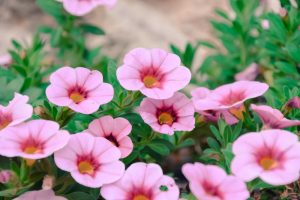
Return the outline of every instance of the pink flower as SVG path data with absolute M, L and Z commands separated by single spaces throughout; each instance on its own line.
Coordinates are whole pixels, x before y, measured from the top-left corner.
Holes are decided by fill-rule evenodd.
M 211 165 L 204 165 L 200 163 L 193 164 L 185 164 L 182 169 L 182 172 L 189 182 L 189 186 L 192 192 L 198 199 L 205 200 L 244 200 L 248 199 L 250 195 L 248 191 L 245 183 L 238 178 L 234 176 L 228 176 L 223 169 L 217 166 Z
M 145 95 L 150 98 L 155 99 L 166 99 L 172 97 L 175 92 L 185 87 L 189 82 L 191 78 L 191 73 L 188 68 L 181 66 L 181 62 L 179 57 L 177 55 L 169 53 L 159 49 L 151 49 L 151 50 L 140 48 L 136 48 L 138 49 L 134 49 L 127 54 L 124 59 L 124 65 L 120 66 L 117 71 L 117 76 L 120 83 L 125 89 L 135 91 L 139 90 Z
M 9 103 L 6 107 L 1 105 L 0 106 L 0 131 L 3 131 L 8 127 L 14 126 L 23 122 L 28 119 L 32 116 L 33 110 L 32 106 L 28 104 L 27 103 L 29 99 L 28 96 L 23 95 L 16 93 L 15 92 L 14 98 Z
M 193 130 L 195 126 L 194 109 L 193 105 L 191 100 L 187 98 L 184 94 L 178 92 L 173 95 L 175 96 L 165 100 L 157 100 L 149 98 L 144 98 L 139 108 L 139 112 L 144 121 L 152 127 L 154 131 L 170 135 L 174 134 L 174 131 L 189 131 Z
M 270 129 L 268 128 L 274 129 L 279 128 L 277 129 L 281 129 L 292 126 L 296 126 L 300 125 L 300 121 L 298 120 L 290 120 L 284 117 L 284 116 L 280 111 L 269 106 L 263 105 L 259 106 L 252 104 L 251 107 L 252 110 L 258 114 L 264 125 L 264 129 Z
M 20 157 L 33 160 L 45 158 L 49 156 L 66 145 L 70 137 L 68 132 L 63 130 L 59 130 L 59 126 L 56 122 L 45 120 L 33 120 L 17 126 L 8 128 L 4 130 L 1 134 L 0 141 L 1 146 L 0 151 L 0 155 L 8 157 Z
M 9 182 L 10 182 L 12 175 L 12 171 L 8 170 L 1 170 L 0 173 L 0 183 L 5 184 Z
M 113 97 L 114 91 L 111 85 L 103 82 L 102 74 L 98 71 L 94 70 L 92 71 L 86 68 L 80 67 L 75 68 L 67 67 L 62 67 L 51 75 L 50 80 L 50 84 L 46 90 L 46 94 L 50 102 L 54 103 L 55 105 L 62 106 L 66 106 L 75 111 L 81 113 L 86 114 L 90 114 L 97 111 L 100 105 L 105 104 L 111 101 Z
M 77 16 L 82 16 L 90 12 L 98 6 L 102 5 L 110 8 L 114 6 L 116 4 L 117 0 L 62 0 L 63 4 L 65 10 L 71 14 Z
M 68 200 L 65 198 L 60 196 L 56 196 L 53 190 L 41 190 L 37 191 L 31 191 L 27 192 L 16 198 L 13 200 Z
M 273 129 L 271 130 L 266 130 L 255 133 L 249 133 L 242 136 L 235 141 L 233 145 L 233 152 L 235 156 L 231 164 L 231 168 L 233 173 L 245 181 L 250 181 L 258 177 L 262 179 L 265 182 L 272 185 L 283 185 L 291 183 L 295 181 L 299 178 L 300 164 L 300 144 L 297 135 L 287 131 L 281 130 Z
M 108 140 L 120 150 L 121 154 L 121 158 L 125 158 L 126 157 L 132 152 L 133 148 L 133 144 L 131 140 L 128 136 L 130 133 L 132 129 L 132 127 L 128 120 L 124 118 L 118 118 L 114 119 L 110 116 L 103 116 L 103 117 L 93 120 L 89 125 L 87 132 L 92 134 L 92 135 L 105 138 Z
M 252 63 L 252 64 L 248 66 L 245 70 L 235 75 L 235 80 L 240 81 L 244 80 L 247 81 L 254 81 L 259 73 L 259 68 L 258 64 L 254 63 Z
M 235 117 L 227 110 L 195 110 L 202 116 L 203 116 L 205 121 L 216 122 L 221 118 L 223 117 L 227 124 L 233 124 L 238 123 L 239 120 Z M 196 104 L 199 99 L 205 99 L 210 93 L 212 91 L 204 87 L 200 87 L 196 89 L 195 89 L 191 92 L 192 98 L 194 105 Z
M 139 162 L 141 163 L 133 163 L 126 171 L 123 177 L 118 181 L 112 184 L 106 185 L 101 188 L 101 195 L 107 200 L 163 200 L 179 200 L 179 189 L 176 185 L 174 180 L 171 177 L 163 175 L 163 172 L 160 166 L 156 164 L 148 164 Z
M 0 58 L 0 66 L 8 67 L 12 62 L 12 58 L 10 54 L 8 52 L 7 54 L 1 55 Z
M 294 108 L 299 109 L 300 107 L 300 98 L 298 97 L 294 97 L 292 98 L 285 104 L 285 108 L 289 109 L 293 108 L 292 109 Z
M 84 132 L 78 134 L 72 135 L 68 145 L 54 154 L 55 162 L 58 167 L 63 170 L 70 172 L 72 177 L 79 183 L 85 186 L 95 188 L 100 187 L 104 184 L 109 184 L 114 182 L 121 178 L 125 170 L 124 164 L 120 160 L 121 154 L 117 147 L 116 147 L 109 141 L 103 138 L 99 137 L 95 137 L 90 134 Z
M 229 115 L 224 117 L 226 121 L 226 119 L 232 124 L 236 120 L 232 119 L 233 116 L 239 119 L 243 119 L 244 108 L 243 104 L 246 100 L 257 97 L 262 95 L 268 90 L 269 86 L 264 83 L 253 81 L 238 81 L 233 83 L 224 85 L 212 90 L 205 89 L 207 90 L 205 92 L 203 88 L 199 88 L 192 91 L 193 101 L 195 107 L 198 112 L 214 110 L 215 111 L 221 111 L 223 115 Z M 230 112 L 223 112 L 228 111 Z

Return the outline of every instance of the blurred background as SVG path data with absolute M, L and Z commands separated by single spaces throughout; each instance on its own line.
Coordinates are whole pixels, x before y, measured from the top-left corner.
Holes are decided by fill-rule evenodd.
M 126 51 L 135 47 L 158 47 L 168 49 L 170 43 L 173 43 L 181 47 L 188 42 L 193 42 L 199 40 L 208 40 L 212 42 L 216 42 L 214 38 L 215 37 L 210 24 L 210 20 L 216 18 L 214 11 L 217 7 L 229 12 L 229 0 L 119 0 L 117 6 L 110 10 L 100 7 L 92 12 L 85 16 L 86 20 L 103 28 L 107 34 L 103 37 L 93 37 L 89 38 L 89 42 L 90 46 L 102 44 L 104 52 L 110 56 L 117 57 L 122 57 Z M 53 18 L 41 12 L 34 0 L 0 0 L 0 54 L 5 53 L 11 44 L 10 40 L 13 39 L 28 41 L 40 25 L 50 25 L 54 24 Z M 279 4 L 278 0 L 261 0 L 261 2 L 271 9 L 276 10 Z M 199 53 L 206 54 L 205 50 Z

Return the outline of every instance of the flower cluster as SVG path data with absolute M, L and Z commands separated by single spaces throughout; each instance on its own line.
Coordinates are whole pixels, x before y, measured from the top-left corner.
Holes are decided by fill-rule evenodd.
M 199 70 L 208 76 L 201 77 L 194 74 L 193 61 L 197 48 L 201 45 L 213 47 L 211 43 L 201 42 L 195 47 L 189 43 L 184 51 L 172 45 L 173 53 L 160 49 L 136 48 L 128 52 L 118 66 L 114 60 L 102 55 L 98 57 L 99 48 L 91 49 L 86 46 L 84 36 L 88 34 L 103 35 L 103 31 L 94 25 L 82 22 L 81 18 L 68 15 L 83 16 L 101 5 L 112 8 L 118 0 L 65 0 L 49 1 L 37 0 L 39 6 L 56 20 L 58 28 L 42 27 L 40 31 L 50 35 L 50 46 L 58 49 L 58 62 L 63 57 L 64 66 L 57 68 L 47 68 L 42 61 L 44 40 L 34 39 L 32 47 L 26 47 L 13 40 L 14 49 L 0 58 L 0 79 L 4 86 L 0 88 L 0 196 L 6 199 L 23 200 L 58 200 L 77 199 L 94 200 L 98 199 L 113 200 L 185 200 L 189 199 L 214 200 L 285 199 L 300 199 L 300 145 L 299 138 L 300 94 L 297 71 L 299 66 L 298 46 L 299 32 L 295 18 L 299 18 L 300 14 L 289 4 L 279 10 L 278 15 L 272 13 L 256 19 L 254 15 L 255 3 L 231 2 L 237 17 L 233 21 L 221 11 L 217 13 L 233 25 L 213 22 L 214 27 L 222 33 L 220 37 L 228 54 L 217 54 L 206 59 Z M 252 42 L 261 35 L 268 35 L 265 41 Z M 263 43 L 262 52 L 257 49 L 257 43 Z M 272 73 L 273 65 L 265 66 L 271 60 L 276 68 Z M 214 64 L 221 65 L 224 69 L 214 68 Z M 283 80 L 280 75 L 289 74 Z M 10 92 L 13 84 L 18 86 Z M 256 26 L 260 20 L 263 26 Z
M 180 58 L 173 54 L 157 49 L 146 50 L 141 48 L 132 50 L 125 56 L 123 65 L 118 68 L 117 76 L 121 86 L 128 90 L 139 91 L 146 96 L 141 102 L 137 110 L 143 121 L 151 127 L 154 132 L 171 135 L 179 131 L 189 132 L 194 130 L 196 124 L 195 111 L 203 122 L 216 121 L 223 119 L 230 125 L 244 120 L 244 114 L 250 109 L 260 117 L 263 123 L 263 131 L 245 134 L 234 141 L 232 150 L 234 157 L 230 167 L 233 175 L 227 175 L 223 169 L 214 165 L 205 165 L 201 163 L 186 164 L 182 167 L 182 172 L 188 181 L 192 193 L 197 199 L 246 200 L 250 196 L 246 183 L 259 177 L 268 184 L 275 185 L 282 185 L 291 183 L 299 179 L 300 165 L 300 144 L 295 134 L 280 129 L 300 124 L 299 120 L 287 120 L 279 110 L 263 105 L 245 104 L 246 101 L 263 95 L 269 88 L 267 84 L 254 81 L 239 81 L 219 87 L 213 90 L 201 87 L 195 89 L 191 92 L 192 100 L 179 91 L 187 85 L 191 78 L 191 73 L 187 68 L 180 65 Z M 16 93 L 14 98 L 7 107 L 0 106 L 1 144 L 0 155 L 7 157 L 22 157 L 29 167 L 35 165 L 36 161 L 54 155 L 54 161 L 58 168 L 69 173 L 76 182 L 87 187 L 96 188 L 101 188 L 101 195 L 108 200 L 120 199 L 125 200 L 179 200 L 179 188 L 172 177 L 164 175 L 161 167 L 156 164 L 149 164 L 142 162 L 133 163 L 126 170 L 124 164 L 120 159 L 126 158 L 133 152 L 134 144 L 130 136 L 132 125 L 126 118 L 120 117 L 114 118 L 108 115 L 92 120 L 85 131 L 70 135 L 68 131 L 59 129 L 59 124 L 53 121 L 40 119 L 27 121 L 32 115 L 32 106 L 27 103 L 28 97 Z M 75 68 L 63 67 L 53 73 L 50 77 L 50 84 L 46 90 L 46 94 L 50 102 L 58 106 L 63 106 L 70 111 L 88 115 L 97 112 L 101 105 L 109 103 L 113 99 L 114 91 L 112 85 L 103 82 L 103 75 L 98 71 L 80 67 Z M 28 192 L 16 199 L 22 199 L 46 197 L 53 199 L 65 199 L 56 195 L 51 189 L 52 179 L 51 184 L 45 190 Z M 9 176 L 3 172 L 3 183 L 9 182 Z

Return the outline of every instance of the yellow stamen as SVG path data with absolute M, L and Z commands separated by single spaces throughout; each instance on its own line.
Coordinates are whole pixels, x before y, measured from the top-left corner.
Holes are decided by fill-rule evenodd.
M 5 120 L 1 122 L 0 125 L 0 130 L 1 130 L 7 127 L 11 122 L 12 121 L 6 120 Z
M 278 166 L 278 162 L 272 158 L 270 157 L 263 157 L 260 161 L 260 163 L 261 167 L 265 170 L 270 170 L 276 168 Z
M 24 151 L 24 152 L 28 154 L 33 154 L 41 152 L 39 151 L 41 150 L 34 146 L 29 146 L 25 148 Z
M 159 82 L 156 78 L 156 77 L 149 75 L 148 75 L 144 77 L 143 80 L 144 83 L 147 88 L 151 88 L 155 87 L 159 85 Z
M 86 161 L 83 161 L 79 163 L 78 168 L 80 173 L 83 174 L 93 175 L 94 173 L 94 167 L 90 162 Z
M 26 163 L 27 166 L 31 167 L 35 164 L 36 160 L 30 159 L 25 159 Z
M 163 112 L 159 115 L 158 120 L 160 124 L 163 124 L 172 125 L 174 120 L 171 114 L 167 112 Z
M 229 109 L 229 112 L 235 116 L 236 118 L 240 120 L 244 120 L 244 115 L 243 113 L 245 112 L 245 108 L 243 104 L 241 107 L 237 108 L 233 108 Z
M 79 103 L 83 101 L 85 99 L 83 95 L 77 92 L 74 92 L 70 94 L 70 98 L 72 99 L 74 103 Z
M 133 200 L 150 200 L 150 198 L 149 198 L 144 195 L 138 195 L 134 197 Z

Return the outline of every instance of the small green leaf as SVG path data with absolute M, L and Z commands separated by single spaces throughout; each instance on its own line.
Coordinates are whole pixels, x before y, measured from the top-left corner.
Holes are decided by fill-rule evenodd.
M 289 63 L 285 62 L 276 62 L 275 65 L 280 71 L 285 73 L 292 74 L 297 74 L 298 72 L 296 68 L 297 67 Z
M 214 138 L 210 137 L 208 137 L 207 142 L 209 146 L 210 147 L 216 150 L 219 150 L 220 149 L 220 145 L 219 144 Z
M 105 35 L 105 32 L 100 28 L 94 25 L 88 24 L 82 24 L 78 27 L 82 30 L 87 33 L 93 34 L 96 35 Z
M 161 155 L 168 155 L 170 152 L 169 148 L 163 144 L 157 143 L 152 143 L 148 145 L 148 147 L 157 153 Z

